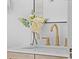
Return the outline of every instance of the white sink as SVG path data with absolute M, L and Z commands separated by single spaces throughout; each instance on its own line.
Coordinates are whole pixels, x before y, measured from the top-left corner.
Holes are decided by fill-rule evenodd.
M 64 47 L 24 47 L 20 49 L 25 50 L 34 50 L 38 52 L 46 52 L 51 53 L 53 52 L 58 53 L 62 53 L 60 52 L 64 53 L 68 53 L 69 51 L 69 49 Z

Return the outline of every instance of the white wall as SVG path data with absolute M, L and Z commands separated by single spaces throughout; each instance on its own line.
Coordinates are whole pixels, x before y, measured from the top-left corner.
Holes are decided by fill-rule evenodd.
M 69 12 L 68 10 L 68 20 L 69 18 L 68 23 L 68 30 L 69 42 L 69 46 L 72 47 L 72 0 L 69 0 L 68 5 L 69 5 L 68 8 Z
M 29 30 L 27 30 L 21 25 L 19 21 L 19 17 L 23 17 L 27 18 L 28 14 L 29 16 L 32 10 L 32 0 L 12 0 L 13 5 L 13 9 L 9 11 L 8 12 L 7 16 L 8 14 L 7 18 L 8 17 L 7 21 L 8 23 L 8 47 L 12 47 L 19 46 L 17 47 L 22 46 L 23 46 L 30 43 L 27 42 L 31 40 L 31 32 L 30 34 Z

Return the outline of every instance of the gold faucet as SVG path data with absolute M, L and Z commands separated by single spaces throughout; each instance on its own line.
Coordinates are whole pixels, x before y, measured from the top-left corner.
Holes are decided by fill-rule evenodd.
M 51 28 L 50 32 L 51 30 L 51 32 L 54 31 L 54 27 L 56 31 L 55 32 L 55 46 L 59 46 L 59 35 L 58 28 L 57 24 L 54 24 Z

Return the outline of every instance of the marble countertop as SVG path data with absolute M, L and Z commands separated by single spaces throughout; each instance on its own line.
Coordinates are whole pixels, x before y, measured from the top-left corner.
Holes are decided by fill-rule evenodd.
M 8 48 L 7 50 L 11 52 L 14 52 L 25 53 L 38 54 L 47 55 L 56 56 L 65 57 L 69 57 L 69 49 L 68 48 L 60 47 L 55 47 L 49 48 L 51 47 L 46 48 L 44 47 L 40 48 L 42 47 L 38 48 L 34 48 L 22 47 L 16 47 L 18 48 L 15 47 L 13 48 Z

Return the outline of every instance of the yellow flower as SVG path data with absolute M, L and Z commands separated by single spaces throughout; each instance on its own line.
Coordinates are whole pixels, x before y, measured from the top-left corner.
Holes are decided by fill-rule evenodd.
M 31 15 L 27 18 L 31 21 L 33 21 L 33 20 L 35 17 L 35 15 Z
M 40 23 L 32 22 L 32 27 L 31 27 L 33 32 L 35 32 L 39 33 L 40 29 L 41 29 L 42 23 Z
M 45 20 L 43 17 L 36 17 L 35 19 L 34 17 L 32 24 L 32 28 L 31 28 L 33 32 L 35 32 L 39 33 L 40 29 L 41 31 L 41 27 L 42 27 Z
M 32 20 L 35 22 L 45 23 L 43 22 L 45 22 L 45 18 L 41 17 L 36 17 Z

